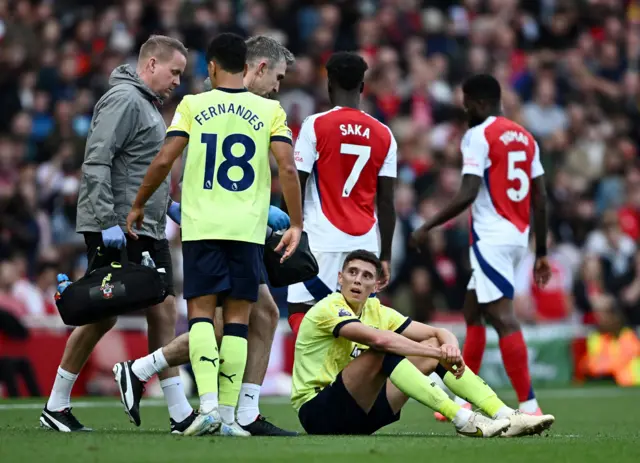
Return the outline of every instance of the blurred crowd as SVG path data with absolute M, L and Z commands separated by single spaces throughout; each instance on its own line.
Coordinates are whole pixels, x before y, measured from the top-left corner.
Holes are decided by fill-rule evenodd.
M 201 91 L 206 72 L 204 53 L 208 39 L 218 32 L 229 31 L 247 36 L 265 33 L 283 42 L 296 56 L 278 95 L 295 135 L 304 117 L 329 108 L 323 64 L 334 50 L 358 50 L 369 64 L 362 108 L 390 126 L 398 142 L 399 178 L 396 202 L 398 218 L 394 243 L 393 282 L 385 297 L 393 300 L 396 307 L 420 320 L 431 320 L 440 312 L 460 313 L 468 274 L 468 217 L 464 215 L 431 234 L 428 252 L 417 255 L 407 245 L 408 234 L 456 193 L 460 180 L 459 142 L 466 128 L 459 84 L 468 75 L 482 72 L 494 74 L 503 86 L 504 115 L 526 126 L 539 140 L 550 196 L 551 259 L 555 275 L 545 290 L 534 287 L 531 276 L 532 255 L 526 258 L 516 278 L 516 310 L 526 323 L 580 319 L 611 327 L 640 323 L 640 168 L 638 161 L 640 109 L 640 0 L 344 0 L 340 1 L 262 0 L 137 0 L 96 2 L 64 0 L 0 0 L 0 279 L 0 306 L 18 314 L 56 314 L 53 299 L 56 272 L 65 271 L 77 279 L 85 269 L 83 238 L 74 232 L 76 201 L 85 140 L 95 102 L 107 90 L 109 73 L 120 63 L 135 63 L 140 44 L 154 32 L 179 37 L 190 50 L 187 71 L 177 92 L 162 108 L 168 123 L 181 96 Z M 181 279 L 179 239 L 172 223 L 168 231 L 174 245 L 176 276 Z M 272 203 L 277 204 L 281 194 L 274 178 Z M 180 198 L 174 181 L 174 199 Z

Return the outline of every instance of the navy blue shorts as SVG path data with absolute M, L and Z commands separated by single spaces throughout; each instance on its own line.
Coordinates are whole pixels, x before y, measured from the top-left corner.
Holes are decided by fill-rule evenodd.
M 223 298 L 227 296 L 252 302 L 258 301 L 258 288 L 263 278 L 263 245 L 239 241 L 221 240 L 202 240 L 200 241 L 186 241 L 182 243 L 183 257 L 184 289 L 184 298 L 188 300 L 192 298 L 209 295 L 219 295 Z
M 357 404 L 344 385 L 340 373 L 334 383 L 326 387 L 315 397 L 304 404 L 300 409 L 298 415 L 300 421 L 307 434 L 360 435 L 370 435 L 382 428 L 399 420 L 401 412 L 394 414 L 388 402 L 386 394 L 386 383 L 380 392 L 372 408 L 368 414 Z

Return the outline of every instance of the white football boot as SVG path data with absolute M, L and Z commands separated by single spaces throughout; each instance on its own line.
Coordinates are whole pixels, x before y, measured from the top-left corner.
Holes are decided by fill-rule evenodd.
M 555 417 L 552 415 L 533 415 L 524 413 L 519 410 L 515 410 L 512 414 L 507 417 L 510 423 L 509 427 L 502 435 L 502 437 L 517 437 L 540 434 L 544 431 L 550 428 L 555 421 Z
M 494 420 L 476 412 L 472 414 L 471 418 L 460 428 L 455 428 L 458 434 L 465 437 L 484 438 L 489 438 L 499 436 L 510 427 L 510 419 L 498 419 Z
M 207 412 L 200 411 L 189 427 L 181 434 L 185 436 L 200 436 L 213 433 L 219 429 L 222 422 L 218 410 L 215 408 Z
M 220 429 L 220 435 L 224 436 L 233 437 L 250 437 L 251 433 L 242 428 L 235 420 L 233 423 L 229 424 L 222 422 Z

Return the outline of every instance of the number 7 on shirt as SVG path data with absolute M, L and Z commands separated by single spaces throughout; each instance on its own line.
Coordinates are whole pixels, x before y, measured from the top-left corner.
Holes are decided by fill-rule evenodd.
M 358 157 L 344 185 L 342 193 L 342 197 L 349 197 L 350 193 L 357 182 L 366 164 L 370 158 L 371 152 L 371 147 L 362 145 L 342 143 L 340 147 L 340 154 L 355 155 Z

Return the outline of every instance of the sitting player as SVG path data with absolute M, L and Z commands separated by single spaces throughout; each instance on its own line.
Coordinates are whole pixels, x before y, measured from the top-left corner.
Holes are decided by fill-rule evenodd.
M 394 310 L 381 305 L 377 298 L 370 297 L 383 273 L 381 262 L 373 253 L 358 249 L 347 256 L 338 278 L 342 290 L 325 298 L 309 310 L 301 323 L 296 345 L 293 375 L 292 403 L 305 430 L 310 434 L 371 434 L 400 418 L 400 411 L 410 397 L 438 411 L 451 420 L 459 434 L 470 437 L 518 436 L 538 434 L 550 427 L 556 419 L 550 415 L 536 416 L 524 414 L 505 405 L 488 385 L 464 365 L 455 336 L 446 330 L 411 321 Z M 434 371 L 439 374 L 453 392 L 467 399 L 491 418 L 470 411 L 455 403 L 426 376 Z

